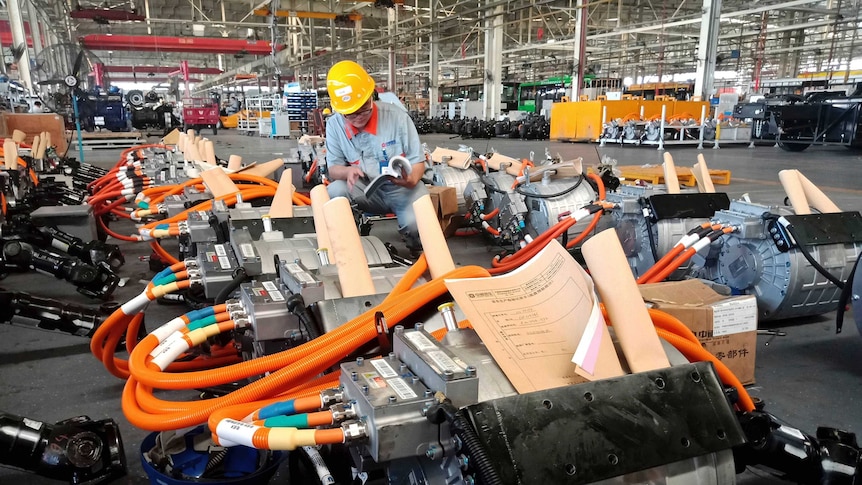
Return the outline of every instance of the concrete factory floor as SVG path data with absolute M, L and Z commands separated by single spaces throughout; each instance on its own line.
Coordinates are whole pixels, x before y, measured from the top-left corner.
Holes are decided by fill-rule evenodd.
M 818 426 L 831 426 L 862 434 L 862 338 L 849 315 L 843 334 L 835 335 L 834 313 L 817 317 L 763 324 L 761 328 L 781 329 L 787 336 L 758 336 L 756 381 L 750 392 L 764 400 L 772 413 L 792 425 L 813 434 Z M 139 447 L 147 433 L 128 424 L 119 405 L 124 382 L 109 375 L 89 353 L 89 341 L 83 338 L 3 324 L 0 333 L 0 371 L 0 410 L 50 423 L 78 415 L 87 415 L 94 419 L 114 418 L 121 427 L 130 474 L 115 483 L 148 484 L 140 463 Z M 796 167 L 824 190 L 843 210 L 862 210 L 862 155 L 842 148 L 813 148 L 801 153 L 789 153 L 773 147 L 748 148 L 741 145 L 700 151 L 690 148 L 669 148 L 678 166 L 691 166 L 702 152 L 710 168 L 731 170 L 733 178 L 730 186 L 716 186 L 735 199 L 747 193 L 753 201 L 777 205 L 783 203 L 784 193 L 778 181 L 778 170 Z M 596 157 L 594 145 L 500 139 L 484 140 L 451 139 L 448 135 L 425 135 L 420 138 L 430 146 L 457 148 L 462 142 L 482 153 L 492 148 L 511 157 L 543 156 L 545 148 L 567 160 L 579 154 L 594 165 Z M 225 159 L 230 154 L 240 154 L 247 161 L 291 156 L 295 152 L 296 140 L 276 140 L 238 135 L 235 131 L 223 130 L 215 137 L 217 154 Z M 85 305 L 98 304 L 76 293 L 71 285 L 40 274 L 10 275 L 0 286 Z M 143 283 L 153 277 L 142 258 L 150 254 L 148 245 L 123 243 L 127 263 L 120 271 L 129 281 L 116 292 L 116 301 L 123 303 L 138 293 Z M 480 237 L 460 237 L 449 240 L 453 256 L 458 265 L 487 265 L 496 249 Z M 603 147 L 598 152 L 618 160 L 620 165 L 661 164 L 662 152 L 646 147 Z M 150 330 L 183 311 L 183 307 L 150 306 L 145 323 Z M 0 483 L 17 484 L 54 482 L 15 470 L 0 467 Z M 107 167 L 115 162 L 119 150 L 86 151 L 86 161 Z M 750 471 L 738 476 L 740 484 L 783 483 L 759 471 Z M 375 224 L 372 235 L 397 241 L 394 221 Z M 285 473 L 281 474 L 272 483 L 285 483 Z M 129 232 L 133 227 L 115 224 Z

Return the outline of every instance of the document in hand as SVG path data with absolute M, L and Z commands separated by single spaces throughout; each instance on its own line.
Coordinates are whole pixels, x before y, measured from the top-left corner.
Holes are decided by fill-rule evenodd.
M 364 193 L 366 197 L 371 197 L 379 188 L 382 184 L 390 180 L 398 178 L 407 178 L 412 172 L 412 166 L 408 159 L 401 156 L 396 156 L 391 158 L 388 164 L 381 169 L 381 174 L 372 179 L 364 189 Z
M 592 280 L 557 241 L 553 241 L 528 262 L 513 272 L 497 277 L 445 280 L 447 288 L 514 387 L 522 393 L 564 386 L 623 374 L 613 343 L 598 306 Z

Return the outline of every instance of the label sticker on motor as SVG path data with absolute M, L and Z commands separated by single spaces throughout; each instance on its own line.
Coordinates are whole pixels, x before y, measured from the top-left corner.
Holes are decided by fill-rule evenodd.
M 418 397 L 416 393 L 412 390 L 402 378 L 394 378 L 392 379 L 388 379 L 387 381 L 389 385 L 398 395 L 402 399 L 413 399 Z
M 387 379 L 399 376 L 397 373 L 384 359 L 374 359 L 369 362 L 375 367 L 382 377 Z
M 219 256 L 218 259 L 219 264 L 221 268 L 226 270 L 231 269 L 232 266 L 231 266 L 229 258 L 225 256 Z
M 314 283 L 315 280 L 304 270 L 296 263 L 287 263 L 286 267 L 292 276 L 293 276 L 301 283 L 309 284 L 310 283 Z
M 369 387 L 377 389 L 387 387 L 387 381 L 381 377 L 378 373 L 374 372 L 367 372 L 361 374 L 365 381 L 368 383 Z
M 441 350 L 433 350 L 435 351 L 430 351 L 426 354 L 443 370 L 449 370 L 455 373 L 460 372 L 463 370 L 461 366 L 457 364 L 457 363 Z
M 247 258 L 251 258 L 255 257 L 255 254 L 253 245 L 249 243 L 244 243 L 240 245 L 240 250 L 243 256 Z
M 280 291 L 272 281 L 266 281 L 261 284 L 267 291 L 270 297 L 274 301 L 284 301 L 285 299 Z
M 438 347 L 420 332 L 405 332 L 404 335 L 418 350 L 425 352 L 438 349 Z
M 214 246 L 217 255 L 221 257 L 227 255 L 226 251 L 223 245 L 219 244 L 215 245 Z

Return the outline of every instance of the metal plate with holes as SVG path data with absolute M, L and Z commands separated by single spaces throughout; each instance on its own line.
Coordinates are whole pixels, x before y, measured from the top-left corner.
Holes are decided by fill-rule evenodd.
M 862 215 L 858 212 L 841 212 L 839 213 L 830 213 L 806 215 L 790 215 L 784 216 L 792 225 L 798 239 L 796 243 L 806 245 L 843 244 L 862 242 Z
M 699 362 L 594 382 L 503 398 L 469 406 L 465 409 L 503 482 L 509 484 L 561 483 L 585 484 L 731 448 L 744 442 L 743 434 L 711 364 Z
M 655 220 L 682 218 L 711 218 L 717 211 L 730 209 L 730 201 L 727 193 L 694 193 L 692 194 L 660 194 L 649 197 L 649 203 Z

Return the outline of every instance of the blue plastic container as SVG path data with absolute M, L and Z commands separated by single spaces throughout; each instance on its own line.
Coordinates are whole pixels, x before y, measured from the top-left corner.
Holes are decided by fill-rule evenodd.
M 265 466 L 250 474 L 241 477 L 233 478 L 207 479 L 178 479 L 165 474 L 158 470 L 145 458 L 145 454 L 154 447 L 159 433 L 151 433 L 142 441 L 140 449 L 142 466 L 152 485 L 185 485 L 197 483 L 211 485 L 254 485 L 268 483 L 286 457 L 286 453 L 279 451 L 274 451 L 268 462 Z M 199 427 L 192 433 L 203 428 Z

